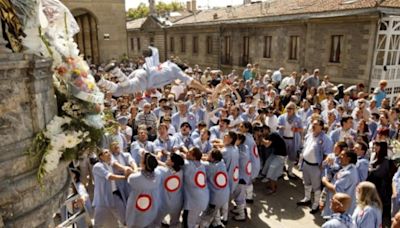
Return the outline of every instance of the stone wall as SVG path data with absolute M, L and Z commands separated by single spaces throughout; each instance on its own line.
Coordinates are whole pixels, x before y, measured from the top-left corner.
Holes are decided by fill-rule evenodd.
M 88 12 L 95 17 L 97 23 L 99 55 L 100 57 L 100 62 L 108 61 L 113 58 L 119 59 L 123 54 L 127 54 L 127 40 L 126 23 L 125 2 L 120 0 L 64 0 L 63 2 L 73 13 L 80 12 Z M 104 39 L 104 34 L 109 34 L 109 40 Z
M 239 73 L 243 70 L 245 64 L 241 60 L 243 53 L 243 36 L 249 36 L 249 63 L 259 63 L 263 74 L 268 69 L 274 70 L 284 66 L 286 70 L 285 75 L 289 75 L 293 71 L 299 71 L 305 67 L 311 72 L 315 68 L 319 68 L 322 75 L 326 74 L 330 75 L 333 82 L 342 83 L 347 85 L 362 82 L 368 85 L 373 57 L 378 17 L 378 15 L 369 15 L 314 19 L 310 20 L 284 21 L 263 23 L 219 24 L 208 26 L 195 25 L 173 26 L 165 29 L 167 38 L 158 42 L 156 46 L 164 49 L 165 41 L 168 45 L 166 56 L 176 55 L 192 64 L 198 64 L 203 68 L 207 66 L 215 68 L 219 67 L 228 73 L 233 69 L 237 69 Z M 341 63 L 331 63 L 329 59 L 331 47 L 331 39 L 333 35 L 343 35 L 343 40 L 341 44 Z M 220 64 L 223 53 L 223 40 L 225 36 L 230 36 L 232 42 L 231 47 L 232 65 L 227 65 Z M 299 51 L 297 60 L 289 60 L 290 36 L 299 36 Z M 128 31 L 128 37 L 140 37 L 143 47 L 150 38 L 146 32 L 146 24 L 142 25 L 142 30 Z M 264 36 L 271 36 L 271 58 L 263 58 L 264 42 Z M 192 36 L 197 36 L 199 40 L 199 53 L 192 53 Z M 206 36 L 211 36 L 213 40 L 213 47 L 212 54 L 207 54 Z M 186 51 L 182 54 L 180 40 L 182 36 L 186 37 Z M 170 37 L 174 37 L 175 51 L 170 52 Z M 135 57 L 141 54 L 137 51 L 131 51 L 130 56 Z
M 31 162 L 31 158 L 26 153 L 36 133 L 45 127 L 57 112 L 56 103 L 52 83 L 51 61 L 31 56 L 26 56 L 15 54 L 11 54 L 7 56 L 0 56 L 0 174 L 0 227 L 46 227 L 51 224 L 53 214 L 64 200 L 69 181 L 69 176 L 65 165 L 61 166 L 58 171 L 47 176 L 44 181 L 44 189 L 40 188 L 36 178 L 38 163 Z

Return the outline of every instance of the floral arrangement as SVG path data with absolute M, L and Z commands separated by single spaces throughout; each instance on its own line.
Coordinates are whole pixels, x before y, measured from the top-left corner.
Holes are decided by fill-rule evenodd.
M 58 166 L 61 159 L 66 161 L 76 159 L 88 152 L 96 149 L 97 143 L 100 141 L 103 134 L 103 130 L 88 126 L 81 120 L 64 115 L 63 117 L 55 116 L 42 132 L 38 133 L 28 153 L 37 160 L 40 164 L 37 175 L 37 177 L 40 183 L 45 174 L 55 170 Z
M 24 30 L 27 36 L 21 40 L 26 53 L 31 53 L 53 59 L 53 83 L 57 100 L 58 113 L 35 138 L 28 152 L 35 162 L 39 163 L 37 177 L 40 184 L 45 175 L 57 169 L 60 161 L 71 161 L 95 150 L 107 128 L 103 126 L 108 116 L 103 114 L 102 110 L 104 95 L 96 85 L 87 63 L 80 54 L 77 46 L 72 37 L 79 32 L 79 27 L 69 10 L 58 0 L 47 0 L 35 1 L 29 0 L 31 7 L 29 15 L 22 15 L 27 17 L 24 26 Z

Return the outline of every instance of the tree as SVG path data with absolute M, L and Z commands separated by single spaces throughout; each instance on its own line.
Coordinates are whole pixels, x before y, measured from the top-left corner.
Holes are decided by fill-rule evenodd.
M 149 15 L 149 7 L 144 4 L 145 3 L 140 3 L 137 8 L 130 8 L 127 12 L 127 17 L 130 19 L 136 19 L 146 17 Z M 156 6 L 156 12 L 158 13 L 162 13 L 176 11 L 182 11 L 184 7 L 181 3 L 177 2 L 173 2 L 168 4 L 163 2 L 159 1 Z
M 137 8 L 131 8 L 128 10 L 127 15 L 130 19 L 136 19 L 145 17 L 149 15 L 149 7 L 144 4 L 145 3 L 140 3 Z

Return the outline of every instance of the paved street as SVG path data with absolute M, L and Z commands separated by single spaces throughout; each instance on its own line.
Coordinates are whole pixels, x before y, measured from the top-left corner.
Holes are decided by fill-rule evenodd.
M 259 228 L 263 227 L 282 228 L 307 228 L 320 227 L 324 221 L 319 215 L 314 216 L 309 213 L 309 207 L 297 207 L 296 202 L 302 198 L 303 198 L 304 194 L 303 186 L 300 179 L 295 181 L 289 180 L 285 177 L 285 180 L 280 180 L 278 190 L 275 194 L 269 195 L 265 195 L 265 184 L 258 181 L 255 185 L 255 191 L 257 194 L 254 204 L 250 206 L 249 215 L 250 219 L 245 222 L 235 222 L 231 218 L 228 227 L 243 227 Z

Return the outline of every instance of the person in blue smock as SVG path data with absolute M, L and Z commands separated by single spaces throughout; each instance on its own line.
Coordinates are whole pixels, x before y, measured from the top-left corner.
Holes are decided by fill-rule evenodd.
M 184 200 L 183 227 L 186 228 L 194 228 L 198 225 L 198 221 L 202 212 L 207 208 L 209 201 L 209 190 L 207 184 L 206 169 L 204 165 L 201 161 L 203 155 L 199 149 L 194 147 L 188 151 L 185 162 L 183 170 L 183 184 Z
M 346 212 L 350 206 L 352 201 L 351 197 L 347 194 L 343 193 L 336 193 L 332 198 L 330 205 L 331 210 L 334 212 L 330 219 L 321 226 L 323 228 L 354 228 L 353 220 L 352 219 L 350 215 Z
M 228 131 L 229 130 L 228 127 L 230 123 L 230 120 L 226 118 L 222 118 L 221 120 L 220 118 L 218 125 L 214 126 L 213 125 L 210 129 L 211 134 L 210 139 L 212 141 L 216 139 L 220 139 L 222 140 L 224 136 Z
M 193 130 L 191 134 L 191 139 L 192 137 L 193 141 L 200 137 L 200 134 L 201 130 L 206 128 L 207 126 L 207 124 L 203 121 L 199 121 L 197 124 L 197 128 Z
M 209 130 L 205 128 L 206 129 L 202 129 L 200 133 L 200 137 L 194 140 L 194 146 L 198 148 L 203 152 L 201 153 L 208 153 L 212 148 L 212 143 L 211 145 L 209 138 L 210 140 L 210 132 Z
M 174 127 L 174 128 L 178 130 L 181 126 L 182 124 L 186 122 L 190 124 L 191 128 L 191 129 L 195 129 L 197 123 L 195 115 L 193 113 L 189 112 L 188 111 L 187 105 L 182 101 L 181 101 L 177 103 L 178 111 L 178 112 L 172 115 L 171 119 L 171 123 Z
M 379 195 L 374 184 L 373 183 L 364 181 L 359 184 L 356 189 L 356 194 L 357 206 L 352 216 L 354 223 L 357 228 L 363 228 L 367 227 L 374 228 L 378 228 L 382 227 L 382 203 L 380 199 Z
M 361 182 L 366 180 L 368 176 L 369 163 L 369 159 L 366 157 L 366 153 L 368 149 L 368 145 L 364 142 L 360 141 L 361 142 L 357 142 L 354 146 L 354 151 L 357 155 L 358 158 L 357 159 L 356 167 L 358 171 L 359 177 L 359 181 Z
M 120 147 L 118 141 L 115 141 L 111 143 L 110 147 L 110 151 L 112 155 L 113 160 L 117 161 L 120 164 L 124 166 L 130 167 L 134 172 L 137 168 L 136 162 L 135 162 L 130 154 L 126 152 L 122 152 Z M 124 180 L 117 180 L 116 182 L 118 190 L 120 191 L 125 204 L 129 195 L 130 189 L 128 183 Z M 115 168 L 114 167 L 113 172 L 116 174 L 123 175 L 124 173 Z
M 127 203 L 126 212 L 126 219 L 128 228 L 153 226 L 155 219 L 159 212 L 161 198 L 160 194 L 161 176 L 155 170 L 158 165 L 158 162 L 155 156 L 147 152 L 143 156 L 140 165 L 141 170 L 139 172 L 133 173 L 129 176 L 127 180 L 131 190 Z
M 359 178 L 357 168 L 354 166 L 357 161 L 357 155 L 352 151 L 342 151 L 339 157 L 340 163 L 343 167 L 335 176 L 332 182 L 327 179 L 327 177 L 323 177 L 322 180 L 323 185 L 327 188 L 329 192 L 334 193 L 342 192 L 350 195 L 352 200 L 350 206 L 347 211 L 349 214 L 353 214 L 356 207 L 356 187 L 359 182 Z M 327 216 L 331 213 L 327 212 Z
M 279 116 L 278 121 L 278 129 L 279 133 L 284 140 L 286 145 L 287 159 L 287 170 L 289 178 L 296 178 L 293 173 L 293 169 L 294 165 L 298 160 L 298 153 L 300 149 L 301 145 L 301 134 L 303 130 L 303 126 L 301 118 L 296 115 L 296 103 L 290 102 L 285 106 L 286 113 Z
M 145 150 L 146 151 L 151 153 L 155 153 L 155 147 L 153 142 L 149 141 L 148 140 L 148 133 L 146 129 L 141 129 L 139 130 L 138 131 L 138 136 L 137 141 L 132 142 L 131 147 L 130 153 L 131 153 L 133 159 L 135 160 L 136 164 L 140 164 L 142 156 Z
M 205 164 L 206 170 L 207 179 L 207 183 L 210 193 L 210 198 L 209 203 L 207 209 L 203 212 L 201 217 L 200 228 L 208 228 L 221 207 L 225 205 L 229 201 L 230 193 L 228 182 L 228 176 L 226 167 L 221 151 L 217 149 L 213 149 L 208 156 L 208 163 Z
M 170 61 L 167 61 L 156 66 L 147 66 L 146 69 L 138 69 L 134 71 L 128 76 L 127 76 L 119 69 L 115 63 L 112 63 L 106 66 L 104 70 L 117 77 L 119 83 L 115 83 L 102 78 L 101 74 L 96 74 L 94 77 L 98 86 L 104 88 L 113 94 L 113 96 L 119 97 L 125 94 L 131 94 L 153 88 L 163 88 L 166 84 L 171 84 L 174 80 L 178 79 L 187 85 L 206 92 L 213 93 L 210 89 L 204 87 L 202 84 L 186 74 L 182 70 L 178 65 Z
M 194 146 L 193 140 L 190 135 L 192 129 L 191 125 L 187 122 L 183 122 L 180 126 L 180 132 L 177 133 L 173 136 L 178 140 L 178 145 L 179 143 L 180 147 L 185 147 L 185 151 L 190 148 Z
M 223 159 L 226 165 L 228 173 L 228 182 L 231 196 L 238 186 L 239 178 L 239 153 L 238 149 L 235 145 L 237 139 L 237 135 L 234 131 L 230 131 L 226 133 L 222 142 L 221 140 L 214 142 L 214 146 L 221 149 L 222 155 L 223 155 Z M 214 219 L 215 219 L 214 223 L 218 224 L 223 223 L 227 223 L 228 217 L 228 208 L 229 206 L 227 202 L 221 209 L 221 214 L 217 214 Z
M 340 164 L 340 160 L 339 157 L 342 151 L 347 150 L 348 150 L 348 146 L 346 142 L 342 141 L 338 141 L 340 142 L 335 143 L 333 151 L 333 153 L 328 154 L 328 155 L 325 159 L 322 164 L 323 174 L 322 172 L 322 177 L 326 177 L 329 179 L 328 180 L 332 181 L 337 172 L 342 168 Z M 320 209 L 322 209 L 321 217 L 325 218 L 329 217 L 331 213 L 330 207 L 325 205 L 328 203 L 331 198 L 333 194 L 328 191 L 325 187 L 322 190 L 320 201 Z M 327 216 L 325 216 L 325 213 L 327 213 Z
M 385 89 L 387 85 L 387 81 L 385 80 L 381 80 L 379 83 L 379 87 L 377 87 L 374 91 L 374 95 L 373 99 L 376 100 L 376 106 L 377 108 L 381 107 L 382 101 L 386 96 L 387 95 L 385 91 Z
M 250 157 L 250 151 L 247 145 L 244 143 L 246 139 L 245 135 L 239 133 L 237 135 L 236 146 L 238 147 L 239 155 L 239 183 L 237 187 L 233 193 L 233 197 L 236 204 L 236 208 L 231 212 L 237 215 L 233 219 L 237 221 L 246 221 L 246 212 L 245 214 L 246 206 L 246 190 L 248 185 L 252 182 L 251 173 L 252 169 L 252 165 Z
M 157 167 L 156 172 L 160 173 L 161 179 L 161 196 L 160 209 L 154 225 L 158 226 L 162 224 L 163 219 L 169 214 L 170 218 L 169 227 L 173 228 L 180 227 L 180 217 L 183 205 L 183 174 L 182 167 L 184 164 L 184 160 L 181 156 L 176 153 L 171 153 L 166 162 L 165 161 L 165 166 L 161 166 Z
M 94 214 L 94 220 L 95 222 L 94 227 L 101 228 L 118 227 L 118 220 L 121 224 L 125 224 L 125 206 L 121 192 L 117 189 L 116 180 L 126 180 L 126 175 L 119 175 L 113 173 L 113 166 L 118 166 L 112 159 L 112 156 L 108 149 L 102 149 L 98 154 L 99 161 L 93 166 L 94 186 L 94 196 L 93 200 Z M 126 174 L 128 174 L 133 171 L 119 166 L 119 168 Z
M 311 205 L 311 193 L 314 192 L 314 199 L 312 204 L 310 213 L 314 214 L 319 211 L 319 204 L 321 192 L 321 165 L 326 156 L 332 152 L 332 142 L 330 139 L 322 130 L 324 126 L 324 123 L 322 119 L 317 119 L 312 122 L 312 133 L 307 134 L 306 139 L 304 144 L 303 155 L 303 164 L 302 162 L 303 170 L 304 198 L 297 203 L 298 206 L 307 206 Z
M 249 149 L 250 151 L 250 157 L 252 170 L 251 173 L 252 180 L 253 180 L 259 175 L 260 169 L 260 157 L 258 151 L 258 149 L 256 143 L 252 134 L 253 130 L 252 131 L 253 128 L 250 122 L 245 121 L 239 124 L 239 131 L 243 134 L 245 135 L 246 139 L 244 143 Z M 253 202 L 253 183 L 251 183 L 247 185 L 246 196 L 246 200 L 249 204 Z
M 169 153 L 173 152 L 180 147 L 179 142 L 175 137 L 169 135 L 168 132 L 168 125 L 165 123 L 161 123 L 158 128 L 158 136 L 156 140 L 154 141 L 155 153 L 160 161 L 165 162 Z

